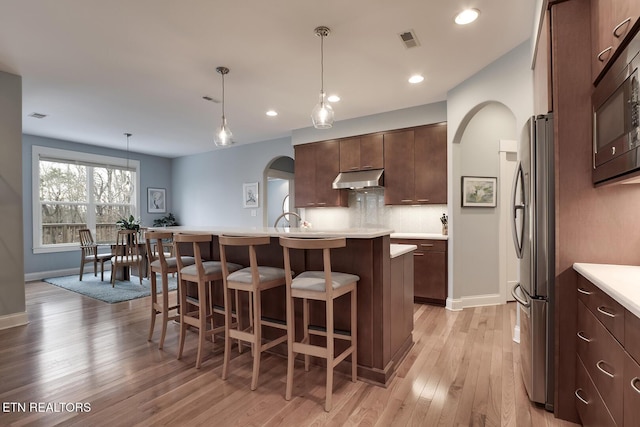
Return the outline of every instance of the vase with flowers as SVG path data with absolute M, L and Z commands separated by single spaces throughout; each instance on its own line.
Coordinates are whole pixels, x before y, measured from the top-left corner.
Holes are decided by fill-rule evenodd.
M 444 235 L 448 235 L 448 217 L 444 212 L 442 216 L 440 219 L 442 226 L 442 234 Z

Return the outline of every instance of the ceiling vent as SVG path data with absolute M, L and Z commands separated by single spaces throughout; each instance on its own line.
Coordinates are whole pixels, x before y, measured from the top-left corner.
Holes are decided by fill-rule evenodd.
M 35 112 L 30 114 L 29 113 L 29 117 L 37 118 L 38 119 L 42 119 L 48 116 L 45 114 Z
M 420 44 L 413 30 L 408 30 L 408 31 L 400 33 L 399 35 L 402 41 L 406 48 L 411 48 L 419 46 Z

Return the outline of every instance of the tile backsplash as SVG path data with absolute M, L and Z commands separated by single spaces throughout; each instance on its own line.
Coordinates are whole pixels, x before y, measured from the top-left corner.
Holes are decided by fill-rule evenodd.
M 368 189 L 349 192 L 349 208 L 313 208 L 301 209 L 301 214 L 304 219 L 312 223 L 313 227 L 319 229 L 369 228 L 381 227 L 386 228 L 391 228 L 398 232 L 429 233 L 440 233 L 442 229 L 440 219 L 443 213 L 447 213 L 447 205 L 394 206 L 385 206 L 384 201 L 384 189 Z

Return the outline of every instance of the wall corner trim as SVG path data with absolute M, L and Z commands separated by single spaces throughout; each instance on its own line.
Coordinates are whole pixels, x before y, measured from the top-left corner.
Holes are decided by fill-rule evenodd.
M 15 313 L 3 316 L 0 316 L 0 330 L 7 329 L 28 324 L 29 323 L 28 318 L 28 314 L 25 312 L 21 312 L 19 313 Z

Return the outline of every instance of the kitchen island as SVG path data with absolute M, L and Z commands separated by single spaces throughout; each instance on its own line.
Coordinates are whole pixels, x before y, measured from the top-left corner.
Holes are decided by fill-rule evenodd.
M 358 375 L 360 379 L 380 385 L 386 386 L 396 373 L 397 367 L 412 346 L 413 312 L 413 280 L 392 279 L 390 237 L 391 229 L 368 229 L 322 230 L 294 228 L 245 228 L 176 226 L 162 229 L 176 233 L 200 233 L 214 235 L 210 248 L 203 248 L 203 257 L 213 260 L 219 260 L 218 236 L 223 234 L 236 236 L 267 235 L 271 237 L 271 244 L 257 248 L 258 261 L 263 265 L 283 267 L 283 251 L 279 244 L 279 236 L 310 238 L 346 237 L 347 247 L 332 250 L 332 270 L 355 274 L 361 278 L 358 284 Z M 267 317 L 285 320 L 285 289 L 273 289 L 263 295 L 263 313 Z M 292 271 L 322 270 L 322 255 L 317 251 L 294 251 L 291 259 Z M 335 329 L 349 330 L 349 298 L 336 300 L 335 312 Z M 325 325 L 324 304 L 312 300 L 310 314 L 311 323 L 321 327 Z M 249 265 L 248 254 L 244 248 L 228 248 L 227 257 L 230 262 Z M 413 263 L 412 247 L 393 252 L 397 259 L 407 258 Z M 222 287 L 218 286 L 213 294 L 216 301 L 222 301 Z M 347 373 L 349 365 L 344 362 L 336 368 Z M 301 317 L 301 304 L 296 306 L 296 316 Z M 275 351 L 285 354 L 287 349 L 275 347 Z M 338 353 L 342 344 L 339 339 L 335 344 Z M 401 323 L 396 319 L 404 319 Z

